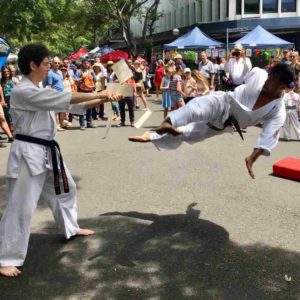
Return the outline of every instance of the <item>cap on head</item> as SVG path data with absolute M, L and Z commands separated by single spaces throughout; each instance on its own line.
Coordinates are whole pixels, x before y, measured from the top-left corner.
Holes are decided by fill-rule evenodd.
M 189 68 L 185 68 L 184 71 L 184 73 L 191 73 L 191 69 Z
M 107 65 L 113 65 L 115 63 L 113 61 L 109 61 L 108 60 Z

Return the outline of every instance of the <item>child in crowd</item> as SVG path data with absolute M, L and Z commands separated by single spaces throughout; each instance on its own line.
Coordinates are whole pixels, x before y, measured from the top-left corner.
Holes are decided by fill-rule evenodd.
M 186 105 L 186 103 L 187 103 L 196 96 L 197 89 L 197 85 L 196 80 L 192 77 L 190 68 L 185 68 L 184 71 L 183 89 L 185 96 L 184 100 Z
M 171 74 L 170 68 L 166 68 L 164 77 L 162 78 L 161 87 L 160 87 L 162 91 L 162 105 L 164 109 L 164 118 L 166 118 L 169 111 L 171 110 L 172 104 L 170 89 L 169 89 L 171 78 L 172 72 Z
M 209 94 L 210 90 L 209 87 L 209 83 L 207 79 L 197 70 L 193 70 L 192 73 L 192 77 L 195 79 L 196 83 L 196 97 L 201 96 Z
M 282 139 L 287 141 L 294 140 L 300 140 L 300 124 L 299 120 L 300 104 L 300 95 L 293 90 L 284 94 L 283 99 L 285 104 L 286 112 L 286 119 L 284 124 L 282 128 L 281 129 L 281 135 Z
M 182 68 L 179 66 L 177 66 L 175 70 L 175 74 L 171 76 L 170 85 L 170 90 L 172 102 L 172 109 L 174 110 L 184 106 L 184 101 L 183 99 L 185 95 L 184 94 L 182 86 L 183 82 L 182 81 Z

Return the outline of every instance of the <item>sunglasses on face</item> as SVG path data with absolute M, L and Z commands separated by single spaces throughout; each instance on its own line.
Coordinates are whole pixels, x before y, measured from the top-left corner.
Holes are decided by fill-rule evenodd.
M 233 52 L 233 54 L 231 55 L 236 56 L 240 56 L 242 54 L 239 52 Z

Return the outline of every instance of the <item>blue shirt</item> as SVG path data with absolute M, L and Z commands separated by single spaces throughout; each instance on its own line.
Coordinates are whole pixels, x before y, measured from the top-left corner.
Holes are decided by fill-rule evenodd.
M 62 92 L 64 89 L 63 81 L 63 77 L 61 71 L 55 71 L 52 69 L 50 69 L 46 78 L 43 84 L 44 87 L 49 86 L 57 91 Z

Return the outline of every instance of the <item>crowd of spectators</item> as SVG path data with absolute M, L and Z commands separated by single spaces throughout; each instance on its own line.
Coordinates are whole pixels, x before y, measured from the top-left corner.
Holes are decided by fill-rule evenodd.
M 134 60 L 128 59 L 127 63 L 133 73 L 133 77 L 126 82 L 132 86 L 132 96 L 124 98 L 120 102 L 109 104 L 113 113 L 112 120 L 119 121 L 118 127 L 126 126 L 126 105 L 129 115 L 130 126 L 134 126 L 135 118 L 135 111 L 142 106 L 142 110 L 149 110 L 147 98 L 151 88 L 156 94 L 156 101 L 161 101 L 164 112 L 162 116 L 166 117 L 169 111 L 182 107 L 192 99 L 219 90 L 225 91 L 232 90 L 244 83 L 245 78 L 252 68 L 251 59 L 245 56 L 245 51 L 241 45 L 236 45 L 228 59 L 222 58 L 210 59 L 205 51 L 199 52 L 198 61 L 194 68 L 187 67 L 180 54 L 176 54 L 173 58 L 158 59 L 148 64 L 146 60 L 140 57 Z M 114 61 L 102 63 L 99 57 L 92 59 L 84 59 L 79 62 L 72 62 L 67 58 L 52 57 L 51 66 L 46 80 L 40 85 L 60 91 L 99 92 L 106 88 L 107 83 L 118 82 L 112 68 Z M 6 137 L 0 137 L 0 148 L 5 146 L 1 141 L 13 142 L 13 124 L 10 112 L 10 93 L 13 87 L 21 80 L 21 76 L 17 74 L 17 68 L 13 65 L 8 65 L 2 69 L 1 75 L 0 98 L 0 126 Z M 290 50 L 284 50 L 281 57 L 271 57 L 269 63 L 264 67 L 267 71 L 279 62 L 288 64 L 293 69 L 295 76 L 294 89 L 285 96 L 287 111 L 294 107 L 299 114 L 300 103 L 299 94 L 300 88 L 300 71 L 299 52 Z M 87 109 L 85 115 L 76 116 L 62 112 L 57 114 L 57 131 L 63 131 L 74 126 L 74 119 L 78 119 L 80 130 L 95 127 L 93 120 L 99 120 L 108 121 L 105 105 L 100 105 L 92 109 Z M 295 120 L 293 124 L 296 138 L 300 140 L 300 128 Z M 283 138 L 290 139 L 286 134 Z

